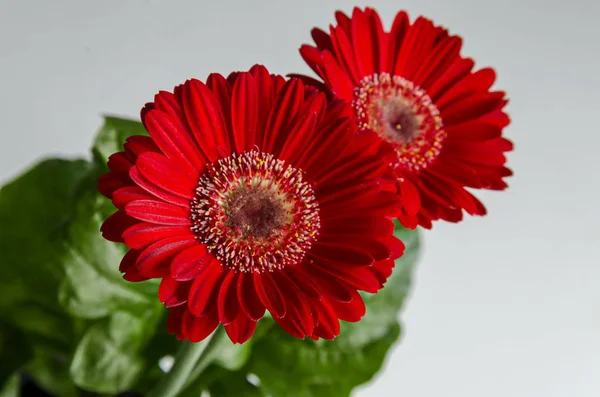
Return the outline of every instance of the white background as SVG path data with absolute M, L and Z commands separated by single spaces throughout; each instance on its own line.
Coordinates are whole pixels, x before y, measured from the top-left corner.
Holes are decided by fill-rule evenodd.
M 460 397 L 594 397 L 600 395 L 600 216 L 598 150 L 600 139 L 598 124 L 600 9 L 598 1 L 574 0 L 401 0 L 372 2 L 388 24 L 401 6 L 413 16 L 425 14 L 465 38 L 464 54 L 474 57 L 480 66 L 493 65 L 500 75 L 496 87 L 507 90 L 511 102 L 508 109 L 514 121 L 506 132 L 517 146 L 509 161 L 516 174 L 507 192 L 479 192 L 491 214 L 456 225 L 440 224 L 425 234 L 426 251 L 418 268 L 415 287 L 403 318 L 406 334 L 386 362 L 387 368 L 371 385 L 361 388 L 355 396 Z M 140 108 L 160 89 L 168 89 L 190 77 L 205 78 L 211 71 L 227 72 L 263 62 L 273 73 L 308 72 L 295 49 L 308 40 L 311 26 L 331 23 L 336 8 L 351 12 L 353 1 L 304 0 L 300 1 L 14 1 L 0 0 L 0 181 L 5 181 L 41 156 L 51 154 L 86 155 L 93 135 L 101 121 L 100 112 L 137 117 Z

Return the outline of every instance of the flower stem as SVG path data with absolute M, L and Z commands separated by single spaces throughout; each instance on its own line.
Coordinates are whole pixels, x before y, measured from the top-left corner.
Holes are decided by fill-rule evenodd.
M 212 350 L 213 341 L 218 342 L 220 335 L 215 335 L 221 333 L 222 327 L 218 327 L 212 334 L 202 341 L 198 343 L 193 343 L 186 340 L 182 342 L 176 354 L 174 365 L 169 372 L 164 375 L 153 390 L 148 395 L 148 397 L 175 397 L 182 390 L 194 368 L 201 366 L 203 369 L 210 361 L 210 354 Z

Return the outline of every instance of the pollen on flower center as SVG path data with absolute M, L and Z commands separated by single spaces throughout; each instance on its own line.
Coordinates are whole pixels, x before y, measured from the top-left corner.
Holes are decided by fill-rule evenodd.
M 191 214 L 193 224 L 191 228 L 198 238 L 226 268 L 243 272 L 254 272 L 271 271 L 300 262 L 311 245 L 320 228 L 319 208 L 312 187 L 303 180 L 303 172 L 268 154 L 256 151 L 250 151 L 228 157 L 210 165 L 199 181 L 192 207 Z
M 242 185 L 236 188 L 224 201 L 224 207 L 226 220 L 225 225 L 230 228 L 239 230 L 242 234 L 243 238 L 253 237 L 254 238 L 262 238 L 269 237 L 271 234 L 279 231 L 293 219 L 292 213 L 293 209 L 290 203 L 275 189 L 276 185 L 271 184 L 266 186 L 261 186 L 249 187 Z
M 361 82 L 360 86 L 356 88 L 353 104 L 360 128 L 373 130 L 392 145 L 396 150 L 398 161 L 395 165 L 412 171 L 417 171 L 424 168 L 434 160 L 440 152 L 443 140 L 446 136 L 438 109 L 426 92 L 400 76 L 392 76 L 386 73 L 382 73 L 366 77 Z

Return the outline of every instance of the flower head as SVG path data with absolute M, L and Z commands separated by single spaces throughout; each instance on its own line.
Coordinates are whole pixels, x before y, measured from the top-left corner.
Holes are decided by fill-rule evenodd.
M 489 90 L 495 80 L 495 73 L 490 67 L 473 72 L 474 62 L 460 55 L 461 39 L 423 17 L 417 18 L 412 24 L 404 11 L 397 13 L 390 31 L 384 31 L 380 18 L 375 10 L 354 8 L 351 18 L 341 12 L 336 13 L 337 25 L 332 25 L 328 33 L 316 28 L 311 32 L 316 46 L 303 45 L 300 50 L 304 59 L 321 78 L 333 95 L 352 104 L 357 125 L 362 129 L 374 131 L 395 148 L 396 156 L 393 165 L 397 178 L 397 187 L 403 197 L 402 205 L 398 207 L 397 217 L 407 227 L 415 227 L 419 224 L 430 229 L 433 220 L 460 221 L 464 210 L 471 215 L 485 215 L 486 209 L 466 188 L 502 190 L 508 187 L 502 178 L 513 174 L 505 165 L 504 152 L 512 150 L 512 143 L 501 136 L 503 128 L 509 124 L 509 117 L 502 111 L 507 102 L 504 92 Z M 314 85 L 322 84 L 304 76 Z
M 119 267 L 127 281 L 139 281 L 160 277 L 159 298 L 170 310 L 167 327 L 181 339 L 204 340 L 221 322 L 233 342 L 243 343 L 253 335 L 257 322 L 268 310 L 279 325 L 296 338 L 333 338 L 340 333 L 339 319 L 358 322 L 366 310 L 358 290 L 375 293 L 382 287 L 404 247 L 393 235 L 392 213 L 399 203 L 389 166 L 394 152 L 371 132 L 357 133 L 351 106 L 341 100 L 328 101 L 324 94 L 294 78 L 288 80 L 268 73 L 263 66 L 255 66 L 248 72 L 234 73 L 227 77 L 212 73 L 205 84 L 193 79 L 175 88 L 174 93 L 161 92 L 142 111 L 142 120 L 150 136 L 129 137 L 122 151 L 109 157 L 110 172 L 99 179 L 99 191 L 112 200 L 118 211 L 103 223 L 103 235 L 130 248 Z

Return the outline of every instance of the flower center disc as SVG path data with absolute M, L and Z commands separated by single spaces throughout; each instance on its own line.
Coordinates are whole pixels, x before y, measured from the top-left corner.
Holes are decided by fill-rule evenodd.
M 293 218 L 291 206 L 279 192 L 273 189 L 276 185 L 259 186 L 249 187 L 242 184 L 227 197 L 224 208 L 226 220 L 225 225 L 230 228 L 239 230 L 243 238 L 265 238 L 274 233 L 281 231 L 285 225 L 289 224 Z
M 320 228 L 319 209 L 312 187 L 303 180 L 303 172 L 290 166 L 268 154 L 253 151 L 233 155 L 210 165 L 204 175 L 200 178 L 191 210 L 192 230 L 197 237 L 224 266 L 232 270 L 247 272 L 271 271 L 299 263 L 311 245 Z
M 386 73 L 366 77 L 361 81 L 361 85 L 356 89 L 353 104 L 360 128 L 373 130 L 392 145 L 396 150 L 398 161 L 396 166 L 412 171 L 417 171 L 424 168 L 434 160 L 440 153 L 443 141 L 446 136 L 438 109 L 425 91 L 417 87 L 411 82 L 399 76 L 392 76 Z

